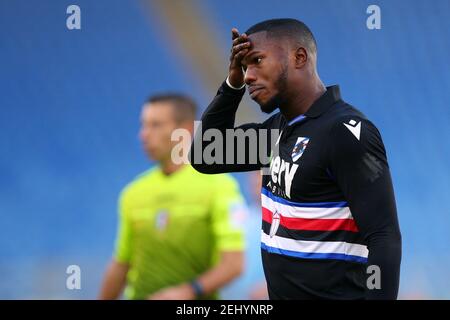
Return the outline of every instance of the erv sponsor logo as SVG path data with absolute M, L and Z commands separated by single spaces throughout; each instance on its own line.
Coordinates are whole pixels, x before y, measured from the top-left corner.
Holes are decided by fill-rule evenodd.
M 270 171 L 271 181 L 268 185 L 274 194 L 278 189 L 278 193 L 283 193 L 286 197 L 290 198 L 291 191 L 292 181 L 299 166 L 298 164 L 292 163 L 281 159 L 278 154 L 271 163 L 270 167 Z M 305 137 L 298 137 L 291 154 L 292 161 L 295 162 L 302 156 L 311 138 Z
M 271 181 L 268 185 L 272 190 L 272 192 L 278 190 L 282 191 L 289 199 L 291 191 L 292 181 L 299 166 L 298 164 L 294 164 L 283 160 L 280 156 L 276 156 L 271 162 L 270 171 Z

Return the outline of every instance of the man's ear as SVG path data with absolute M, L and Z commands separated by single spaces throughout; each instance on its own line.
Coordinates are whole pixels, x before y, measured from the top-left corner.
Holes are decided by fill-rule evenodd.
M 180 123 L 179 128 L 182 128 L 188 131 L 193 137 L 194 129 L 194 120 L 185 120 Z
M 298 47 L 295 52 L 295 67 L 299 69 L 303 67 L 307 62 L 308 58 L 308 54 L 305 48 L 301 47 Z

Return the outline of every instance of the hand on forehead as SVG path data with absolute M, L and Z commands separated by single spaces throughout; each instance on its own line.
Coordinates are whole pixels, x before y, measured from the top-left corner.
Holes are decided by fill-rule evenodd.
M 247 36 L 247 40 L 252 44 L 249 51 L 244 58 L 244 61 L 248 57 L 252 56 L 255 53 L 274 54 L 278 54 L 284 52 L 287 47 L 286 39 L 282 38 L 269 37 L 267 31 L 262 31 L 254 33 Z

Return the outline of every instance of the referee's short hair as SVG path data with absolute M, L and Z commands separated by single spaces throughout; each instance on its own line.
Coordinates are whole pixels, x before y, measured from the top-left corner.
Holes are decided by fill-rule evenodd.
M 156 103 L 166 103 L 172 105 L 174 113 L 175 122 L 180 123 L 186 121 L 194 121 L 196 116 L 197 106 L 194 100 L 190 97 L 186 95 L 178 93 L 164 93 L 150 96 L 146 101 L 146 105 Z
M 277 39 L 282 38 L 287 38 L 292 41 L 294 41 L 303 46 L 311 53 L 316 54 L 317 52 L 317 46 L 316 41 L 313 34 L 306 24 L 298 20 L 289 18 L 284 18 L 280 19 L 272 19 L 263 21 L 256 24 L 249 28 L 245 33 L 248 35 L 259 32 L 263 31 L 267 31 L 268 37 Z

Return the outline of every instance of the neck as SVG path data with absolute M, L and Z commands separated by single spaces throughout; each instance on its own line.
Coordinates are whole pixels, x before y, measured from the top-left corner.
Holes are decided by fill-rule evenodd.
M 326 92 L 326 88 L 322 82 L 319 77 L 314 77 L 314 80 L 309 82 L 309 85 L 298 91 L 298 87 L 297 87 L 291 98 L 286 101 L 283 105 L 283 107 L 280 111 L 288 121 L 289 121 L 302 114 L 306 113 L 313 103 L 319 98 Z
M 160 162 L 160 166 L 162 171 L 165 175 L 170 175 L 179 170 L 184 165 L 182 164 L 175 164 L 169 159 L 169 160 Z

